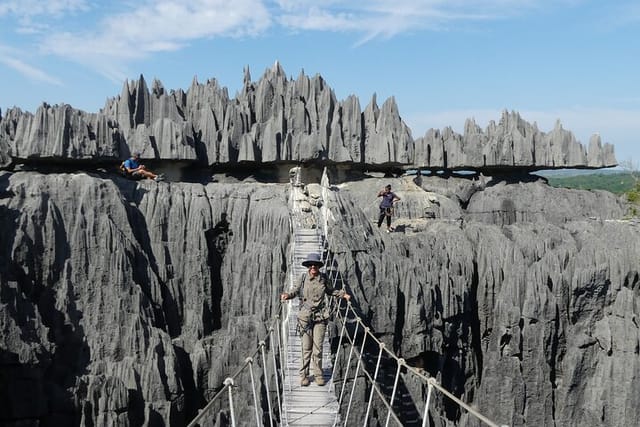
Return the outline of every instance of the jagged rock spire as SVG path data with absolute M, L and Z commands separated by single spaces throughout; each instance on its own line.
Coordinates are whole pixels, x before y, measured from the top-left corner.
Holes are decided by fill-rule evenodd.
M 553 131 L 545 133 L 523 120 L 517 112 L 504 110 L 498 123 L 491 121 L 484 132 L 471 120 L 466 123 L 463 136 L 450 129 L 428 131 L 424 137 L 414 140 L 410 130 L 402 120 L 396 101 L 392 96 L 379 109 L 375 92 L 363 112 L 352 98 L 339 102 L 320 74 L 310 78 L 303 69 L 296 80 L 289 80 L 277 59 L 258 82 L 252 83 L 248 65 L 244 69 L 244 89 L 231 100 L 225 88 L 220 88 L 214 78 L 201 86 L 195 77 L 189 90 L 167 92 L 159 80 L 154 79 L 150 93 L 143 75 L 136 81 L 125 81 L 119 98 L 108 101 L 98 120 L 92 115 L 80 111 L 61 145 L 73 147 L 62 154 L 71 160 L 93 158 L 99 153 L 112 153 L 116 156 L 142 148 L 162 160 L 197 160 L 209 165 L 242 162 L 295 162 L 306 161 L 340 163 L 360 163 L 373 166 L 393 167 L 397 166 L 442 169 L 520 168 L 527 170 L 568 167 L 608 167 L 616 164 L 612 145 L 591 143 L 588 150 L 557 122 Z M 32 114 L 18 114 L 13 120 L 0 119 L 0 136 L 9 141 L 7 153 L 22 153 L 24 157 L 57 158 L 49 126 L 59 128 L 60 124 L 36 120 Z M 96 122 L 113 123 L 113 128 L 103 128 L 104 134 L 95 131 Z M 87 130 L 90 143 L 76 138 Z M 52 114 L 52 121 L 66 115 Z M 17 127 L 26 131 L 16 133 Z
M 251 76 L 249 67 L 248 65 L 243 68 L 243 82 L 244 86 L 247 86 L 251 84 Z

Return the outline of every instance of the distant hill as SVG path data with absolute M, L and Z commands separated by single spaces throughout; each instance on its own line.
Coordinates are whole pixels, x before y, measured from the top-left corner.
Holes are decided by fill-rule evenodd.
M 614 168 L 600 169 L 596 171 L 592 169 L 557 169 L 541 170 L 536 172 L 537 175 L 543 176 L 548 178 L 551 177 L 565 177 L 580 176 L 598 174 L 603 174 L 607 175 L 612 174 L 617 174 L 625 172 L 625 171 L 618 167 Z
M 622 194 L 632 189 L 636 182 L 630 173 L 617 170 L 612 170 L 593 172 L 578 171 L 577 175 L 575 171 L 566 170 L 564 174 L 556 174 L 538 173 L 547 178 L 551 186 L 565 188 L 593 190 L 606 190 L 616 194 Z M 574 172 L 573 176 L 570 172 Z

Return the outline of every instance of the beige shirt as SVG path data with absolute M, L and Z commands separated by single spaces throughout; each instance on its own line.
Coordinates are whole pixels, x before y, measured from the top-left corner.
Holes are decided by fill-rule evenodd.
M 298 316 L 301 318 L 309 318 L 312 314 L 327 308 L 325 302 L 325 295 L 334 296 L 344 296 L 344 290 L 336 290 L 332 288 L 324 274 L 320 274 L 314 277 L 306 273 L 303 278 L 289 294 L 290 298 L 297 296 L 301 297 L 302 303 Z M 301 289 L 303 294 L 300 295 Z

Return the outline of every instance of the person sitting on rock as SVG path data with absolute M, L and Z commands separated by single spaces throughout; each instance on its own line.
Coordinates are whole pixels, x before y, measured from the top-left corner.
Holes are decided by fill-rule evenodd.
M 140 164 L 140 153 L 136 152 L 128 159 L 123 162 L 122 167 L 128 177 L 137 178 L 145 178 L 152 179 L 156 181 L 159 181 L 163 179 L 163 175 L 156 174 L 149 170 L 142 164 Z

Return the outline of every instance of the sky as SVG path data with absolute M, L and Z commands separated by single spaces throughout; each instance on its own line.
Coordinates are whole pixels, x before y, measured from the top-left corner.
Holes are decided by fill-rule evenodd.
M 417 139 L 431 128 L 450 127 L 463 134 L 465 119 L 472 118 L 484 129 L 491 120 L 499 122 L 503 110 L 514 111 L 544 132 L 552 131 L 557 120 L 587 147 L 591 136 L 598 133 L 604 143 L 614 144 L 617 161 L 640 168 L 640 0 L 188 0 L 0 0 L 0 111 L 14 107 L 33 112 L 42 104 L 67 104 L 88 112 L 98 112 L 108 99 L 119 95 L 126 80 L 137 80 L 142 74 L 149 85 L 156 78 L 168 90 L 189 88 L 194 78 L 202 83 L 214 78 L 234 96 L 242 87 L 244 70 L 247 66 L 255 82 L 278 60 L 289 77 L 321 75 L 340 100 L 356 94 L 363 109 L 375 94 L 379 107 L 388 98 L 394 96 L 401 116 Z

